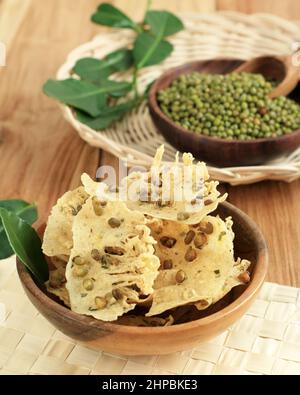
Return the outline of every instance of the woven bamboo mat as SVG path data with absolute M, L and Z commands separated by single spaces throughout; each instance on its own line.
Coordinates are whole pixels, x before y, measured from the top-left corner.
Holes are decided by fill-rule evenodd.
M 14 257 L 0 263 L 0 374 L 43 374 L 85 375 L 94 374 L 171 374 L 175 375 L 186 374 L 300 374 L 300 289 L 271 283 L 265 283 L 260 295 L 245 316 L 220 336 L 191 350 L 164 356 L 127 357 L 119 355 L 113 355 L 84 347 L 57 330 L 37 312 L 24 294 L 15 269 Z

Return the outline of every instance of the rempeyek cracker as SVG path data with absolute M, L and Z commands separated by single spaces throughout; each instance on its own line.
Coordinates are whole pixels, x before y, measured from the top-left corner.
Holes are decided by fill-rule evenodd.
M 52 210 L 44 236 L 43 249 L 46 255 L 51 256 L 56 269 L 51 271 L 47 289 L 58 297 L 75 312 L 92 316 L 105 321 L 115 321 L 119 324 L 139 326 L 157 326 L 172 325 L 184 309 L 202 310 L 217 302 L 235 286 L 249 281 L 248 269 L 250 262 L 239 259 L 234 261 L 232 221 L 230 217 L 225 220 L 209 215 L 226 197 L 217 191 L 218 182 L 210 181 L 205 163 L 195 163 L 191 154 L 183 154 L 181 164 L 177 155 L 174 164 L 162 164 L 163 146 L 158 149 L 151 170 L 145 173 L 139 172 L 132 173 L 122 181 L 119 191 L 111 188 L 104 182 L 95 182 L 86 174 L 81 175 L 83 186 L 67 193 L 60 198 Z M 172 316 L 165 318 L 154 316 L 170 310 Z M 145 317 L 140 312 L 150 307 Z M 132 311 L 137 305 L 136 314 Z
M 219 203 L 225 200 L 228 195 L 221 196 L 217 189 L 218 182 L 210 180 L 208 174 L 206 166 L 203 162 L 193 163 L 195 158 L 190 154 L 183 154 L 182 159 L 183 163 L 180 165 L 177 154 L 176 161 L 172 164 L 161 164 L 164 149 L 163 145 L 158 149 L 152 165 L 150 172 L 134 172 L 123 179 L 118 192 L 112 191 L 105 182 L 95 182 L 85 173 L 81 177 L 85 190 L 89 195 L 98 196 L 100 200 L 124 201 L 129 209 L 138 211 L 154 218 L 158 218 L 171 220 L 189 224 L 199 223 L 203 217 L 216 209 Z
M 83 185 L 85 192 L 90 196 L 96 196 L 100 199 L 98 200 L 107 201 L 114 201 L 119 200 L 118 195 L 116 192 L 112 192 L 109 190 L 109 186 L 104 182 L 98 182 L 91 179 L 91 178 L 88 174 L 84 173 L 83 173 L 81 177 L 81 181 Z
M 221 299 L 235 287 L 242 284 L 247 284 L 250 280 L 250 276 L 247 270 L 251 263 L 247 260 L 238 258 L 230 271 L 229 275 L 225 281 L 225 283 L 221 290 L 212 300 L 212 305 Z M 199 304 L 198 302 L 194 303 L 194 304 L 198 310 L 202 310 L 207 307 L 204 307 L 200 300 Z
M 197 302 L 197 308 L 202 309 L 206 308 L 224 296 L 234 286 L 242 282 L 237 282 L 237 276 L 246 270 L 251 262 L 245 261 L 235 262 L 233 254 L 233 233 L 231 229 L 232 222 L 230 218 L 226 223 L 218 217 L 206 216 L 198 225 L 191 226 L 177 222 L 164 220 L 155 221 L 147 225 L 151 228 L 151 233 L 156 240 L 155 253 L 159 257 L 161 264 L 160 272 L 155 281 L 152 297 L 152 305 L 146 316 L 156 315 L 168 310 L 183 305 Z
M 74 190 L 66 192 L 62 197 L 58 199 L 56 205 L 52 208 L 51 213 L 48 219 L 44 235 L 42 248 L 44 253 L 49 257 L 61 255 L 69 255 L 72 248 L 72 227 L 73 221 L 85 202 L 88 196 L 83 187 L 80 187 Z
M 66 286 L 70 296 L 71 309 L 77 313 L 89 315 L 105 321 L 113 321 L 128 311 L 133 310 L 136 304 L 143 300 L 145 296 L 153 293 L 153 284 L 158 272 L 159 264 L 159 259 L 153 254 L 155 241 L 150 234 L 150 230 L 145 224 L 146 220 L 142 213 L 130 211 L 123 202 L 104 202 L 93 196 L 88 199 L 74 220 L 73 225 L 73 247 L 66 271 L 67 282 Z
M 65 274 L 67 261 L 66 263 L 65 259 L 65 255 L 60 258 L 55 257 L 51 258 L 51 262 L 54 269 L 49 271 L 49 279 L 45 284 L 48 292 L 56 295 L 59 299 L 63 301 L 66 306 L 70 307 L 70 304 L 68 292 L 66 288 L 66 279 Z
M 157 151 L 150 171 L 144 173 L 140 172 L 134 172 L 122 180 L 120 188 L 120 195 L 130 209 L 139 211 L 152 217 L 170 220 L 188 224 L 200 223 L 201 219 L 216 209 L 218 204 L 226 199 L 227 195 L 221 196 L 217 189 L 218 182 L 209 180 L 209 176 L 205 163 L 201 162 L 194 164 L 194 157 L 190 154 L 184 153 L 182 156 L 182 163 L 179 163 L 179 157 L 177 153 L 176 160 L 173 164 L 163 164 L 162 159 L 164 151 L 164 146 L 161 146 Z
M 51 284 L 50 286 L 48 282 L 46 285 L 47 289 L 48 292 L 56 296 L 68 307 L 70 307 L 70 303 L 68 291 L 67 291 L 65 283 L 60 286 L 61 287 L 55 288 L 51 287 Z

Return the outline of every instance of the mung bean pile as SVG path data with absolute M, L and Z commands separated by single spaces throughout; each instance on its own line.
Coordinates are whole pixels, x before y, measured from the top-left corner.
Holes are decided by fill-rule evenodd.
M 292 100 L 282 96 L 273 99 L 267 98 L 275 83 L 268 81 L 260 74 L 242 73 L 232 73 L 227 75 L 209 74 L 194 72 L 187 75 L 183 75 L 174 80 L 169 87 L 158 92 L 157 98 L 162 111 L 177 124 L 195 133 L 227 139 L 249 140 L 258 138 L 273 137 L 281 136 L 292 132 L 300 127 L 300 106 Z

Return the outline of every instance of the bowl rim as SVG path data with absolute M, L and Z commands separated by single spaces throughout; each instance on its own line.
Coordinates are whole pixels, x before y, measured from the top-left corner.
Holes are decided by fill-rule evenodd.
M 116 330 L 121 333 L 132 334 L 136 333 L 145 334 L 155 331 L 156 334 L 169 332 L 173 333 L 187 331 L 193 328 L 204 326 L 216 322 L 229 316 L 242 306 L 246 304 L 261 287 L 265 279 L 268 265 L 268 251 L 266 242 L 260 230 L 254 221 L 246 214 L 235 206 L 227 202 L 220 203 L 241 217 L 253 229 L 258 246 L 258 257 L 253 275 L 249 284 L 245 290 L 231 303 L 217 312 L 202 318 L 188 322 L 165 327 L 142 327 L 114 324 L 109 322 L 101 321 L 89 316 L 79 314 L 53 300 L 37 286 L 32 277 L 20 260 L 16 258 L 17 271 L 21 282 L 24 288 L 32 294 L 42 305 L 46 305 L 58 315 L 65 316 L 72 321 L 78 321 L 82 324 L 91 325 L 92 327 L 107 331 Z
M 175 72 L 177 72 L 176 76 L 170 80 L 169 86 L 173 81 L 181 75 L 190 73 L 197 70 L 185 70 L 205 62 L 213 60 L 218 61 L 241 61 L 241 59 L 231 58 L 215 57 L 217 58 L 188 62 L 179 66 L 173 67 L 165 71 L 153 84 L 150 89 L 148 97 L 148 104 L 150 108 L 150 114 L 152 118 L 151 111 L 155 112 L 158 116 L 166 122 L 172 127 L 183 133 L 194 136 L 200 140 L 225 144 L 230 145 L 230 144 L 249 145 L 264 143 L 269 143 L 288 140 L 296 135 L 300 134 L 300 128 L 296 129 L 293 131 L 284 135 L 276 137 L 267 137 L 248 140 L 235 140 L 237 139 L 228 140 L 217 137 L 198 134 L 177 124 L 166 115 L 164 113 L 161 109 L 157 101 L 157 93 L 159 84 Z

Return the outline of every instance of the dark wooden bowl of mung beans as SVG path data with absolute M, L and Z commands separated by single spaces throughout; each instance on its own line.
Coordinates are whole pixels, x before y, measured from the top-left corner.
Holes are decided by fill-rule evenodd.
M 243 90 L 243 85 L 239 86 L 240 81 L 233 78 L 233 88 L 223 94 L 223 86 L 226 82 L 224 75 L 231 73 L 242 61 L 230 59 L 215 59 L 217 60 L 197 61 L 174 68 L 164 73 L 153 85 L 149 93 L 149 107 L 151 116 L 156 127 L 169 143 L 182 152 L 190 152 L 198 159 L 219 167 L 244 166 L 257 165 L 271 161 L 294 151 L 300 144 L 300 105 L 298 113 L 298 102 L 300 102 L 300 89 L 299 84 L 288 98 L 283 97 L 274 102 L 264 98 L 255 97 L 255 88 L 262 97 L 266 93 L 270 85 L 261 93 L 259 89 L 262 76 L 256 75 L 254 82 L 255 86 L 250 87 L 254 93 L 249 96 Z M 195 97 L 194 101 L 199 107 L 193 103 L 193 94 L 188 90 L 186 94 L 187 103 L 192 103 L 192 111 L 193 117 L 191 121 L 182 110 L 179 92 L 169 99 L 160 98 L 160 92 L 167 90 L 176 81 L 179 77 L 190 87 L 184 76 L 188 76 L 196 72 L 220 76 L 215 90 L 213 84 L 209 86 L 205 99 Z M 234 112 L 238 120 L 238 126 L 226 121 L 226 105 L 230 108 L 230 118 Z M 217 101 L 222 104 L 220 108 L 214 108 L 214 103 L 210 103 L 213 97 L 217 97 Z M 202 80 L 198 81 L 196 87 L 201 90 L 202 84 L 207 80 L 207 76 Z M 230 98 L 230 94 L 235 98 L 231 104 L 226 103 L 226 98 Z M 172 112 L 174 108 L 179 111 L 179 115 Z M 225 118 L 221 116 L 225 111 Z M 211 114 L 212 119 L 206 117 Z M 206 123 L 202 122 L 203 116 Z M 251 100 L 255 102 L 251 105 Z

